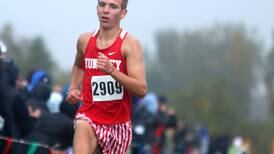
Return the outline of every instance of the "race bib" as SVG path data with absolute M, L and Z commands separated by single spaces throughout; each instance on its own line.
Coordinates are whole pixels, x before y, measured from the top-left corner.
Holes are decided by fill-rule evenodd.
M 91 84 L 93 97 L 93 101 L 104 101 L 121 100 L 123 97 L 123 88 L 120 84 L 120 83 L 115 80 L 109 75 L 104 75 L 106 76 L 93 76 L 91 79 Z

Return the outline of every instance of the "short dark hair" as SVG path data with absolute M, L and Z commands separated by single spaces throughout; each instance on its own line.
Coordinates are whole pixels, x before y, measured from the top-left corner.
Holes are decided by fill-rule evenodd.
M 122 0 L 121 8 L 124 9 L 126 9 L 127 8 L 128 0 Z M 101 0 L 98 0 L 98 4 L 99 2 Z
M 122 0 L 121 8 L 124 9 L 126 9 L 127 8 L 128 0 Z

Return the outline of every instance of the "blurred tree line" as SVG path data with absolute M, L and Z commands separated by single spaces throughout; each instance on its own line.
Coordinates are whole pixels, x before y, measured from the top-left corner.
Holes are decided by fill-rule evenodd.
M 70 73 L 60 69 L 59 67 L 53 59 L 42 36 L 37 36 L 33 38 L 26 38 L 16 35 L 12 26 L 13 25 L 7 24 L 2 29 L 2 31 L 0 28 L 0 39 L 3 40 L 6 45 L 8 49 L 7 56 L 12 59 L 16 63 L 20 70 L 20 74 L 24 75 L 22 76 L 26 76 L 32 71 L 38 69 L 42 69 L 48 72 L 51 78 L 52 83 L 58 82 L 61 83 L 67 83 L 69 78 L 68 74 Z
M 274 47 L 266 53 L 262 42 L 254 32 L 247 29 L 242 25 L 232 25 L 228 24 L 224 25 L 217 24 L 207 28 L 191 31 L 180 32 L 172 30 L 163 30 L 156 33 L 156 48 L 157 53 L 148 58 L 146 58 L 148 82 L 150 89 L 159 93 L 165 94 L 171 98 L 172 106 L 176 108 L 180 118 L 193 126 L 198 123 L 205 125 L 209 128 L 209 132 L 213 135 L 227 134 L 232 136 L 239 135 L 251 138 L 255 147 L 259 153 L 269 153 L 274 133 L 273 131 L 274 127 L 273 119 L 274 109 L 274 103 L 273 98 L 274 94 L 272 89 L 274 73 Z
M 248 137 L 253 141 L 252 146 L 256 149 L 258 153 L 270 153 L 271 143 L 274 136 L 274 124 L 273 120 L 274 110 L 274 92 L 273 88 L 274 70 L 274 38 L 271 49 L 265 49 L 263 43 L 256 34 L 249 30 L 243 25 L 228 24 L 224 25 L 217 24 L 210 27 L 202 28 L 198 30 L 179 32 L 171 29 L 156 32 L 155 38 L 156 42 L 156 53 L 148 52 L 145 47 L 145 59 L 149 89 L 160 94 L 164 94 L 170 98 L 171 105 L 177 109 L 178 116 L 190 125 L 202 124 L 207 126 L 211 135 L 229 134 L 230 135 L 241 135 L 244 137 Z M 19 67 L 23 76 L 33 69 L 43 69 L 49 72 L 55 82 L 62 83 L 68 82 L 69 77 L 69 73 L 60 69 L 53 60 L 47 47 L 45 42 L 42 37 L 28 38 L 22 38 L 17 36 L 10 25 L 6 25 L 0 32 L 0 38 L 3 39 L 8 47 L 8 54 L 16 63 Z M 262 96 L 267 98 L 254 100 L 253 95 L 261 91 L 253 88 L 258 86 L 258 78 L 256 74 L 260 74 L 266 93 Z M 264 114 L 263 118 L 257 118 L 259 114 Z M 262 102 L 267 100 L 267 104 Z

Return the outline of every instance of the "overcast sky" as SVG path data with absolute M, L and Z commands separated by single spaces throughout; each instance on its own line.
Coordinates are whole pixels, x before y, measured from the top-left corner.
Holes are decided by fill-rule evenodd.
M 272 30 L 274 29 L 274 0 L 184 0 L 129 0 L 128 14 L 121 26 L 140 39 L 142 45 L 150 50 L 154 50 L 154 33 L 158 30 L 173 28 L 180 32 L 184 30 L 194 30 L 206 26 L 210 26 L 216 23 L 240 23 L 246 25 L 248 28 L 257 30 L 259 36 L 267 45 L 270 44 Z M 37 0 L 0 0 L 0 30 L 6 22 L 13 25 L 16 34 L 20 37 L 25 37 L 32 38 L 39 35 L 44 38 L 55 61 L 64 69 L 70 69 L 74 60 L 75 50 L 75 46 L 78 36 L 82 33 L 88 31 L 92 31 L 98 27 L 98 23 L 96 13 L 97 0 L 47 0 L 43 1 Z

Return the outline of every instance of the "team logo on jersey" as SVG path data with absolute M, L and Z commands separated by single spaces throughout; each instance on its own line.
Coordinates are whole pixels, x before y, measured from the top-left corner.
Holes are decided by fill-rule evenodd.
M 109 52 L 108 55 L 111 56 L 115 54 L 117 52 Z

